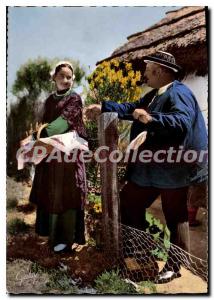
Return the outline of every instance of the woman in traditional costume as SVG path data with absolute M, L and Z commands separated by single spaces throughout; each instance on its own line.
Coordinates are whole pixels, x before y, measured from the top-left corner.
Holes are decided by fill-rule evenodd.
M 55 252 L 60 252 L 71 251 L 72 244 L 85 244 L 84 229 L 84 204 L 86 196 L 86 187 L 85 168 L 84 163 L 78 158 L 73 162 L 66 162 L 63 158 L 60 162 L 56 160 L 56 157 L 48 162 L 46 158 L 36 166 L 34 179 L 30 196 L 30 201 L 37 205 L 36 224 L 36 233 L 42 236 L 49 236 L 50 245 Z M 44 105 L 44 111 L 42 123 L 49 123 L 41 132 L 40 137 L 49 137 L 69 132 L 75 130 L 81 138 L 86 138 L 86 133 L 82 117 L 82 104 L 81 97 L 71 89 L 75 78 L 73 67 L 69 62 L 59 62 L 56 66 L 53 72 L 52 77 L 56 87 L 56 91 L 47 98 Z M 36 132 L 32 135 L 36 138 Z

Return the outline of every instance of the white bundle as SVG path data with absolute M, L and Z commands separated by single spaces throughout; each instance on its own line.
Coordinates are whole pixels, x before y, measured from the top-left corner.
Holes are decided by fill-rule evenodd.
M 88 142 L 84 139 L 80 137 L 76 131 L 72 131 L 70 132 L 45 138 L 40 138 L 39 141 L 45 144 L 50 145 L 55 149 L 56 149 L 63 152 L 67 155 L 69 155 L 73 149 L 78 149 L 86 151 L 88 151 Z M 36 142 L 35 140 L 29 139 L 27 143 L 20 148 L 17 154 L 18 168 L 18 170 L 23 169 L 26 162 L 30 162 L 35 164 L 36 165 L 40 163 L 49 153 L 41 151 L 41 154 L 34 155 L 30 156 L 28 155 L 29 153 L 33 148 Z M 41 149 L 42 145 L 37 147 Z
M 126 150 L 127 154 L 128 153 L 132 150 L 137 150 L 139 146 L 143 144 L 145 142 L 147 135 L 147 131 L 144 131 L 140 133 L 135 139 L 131 141 Z

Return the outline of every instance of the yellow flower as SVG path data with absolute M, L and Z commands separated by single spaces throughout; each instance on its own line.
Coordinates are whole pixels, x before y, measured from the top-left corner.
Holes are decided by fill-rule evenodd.
M 95 204 L 94 207 L 95 212 L 97 213 L 101 213 L 102 211 L 101 204 Z
M 132 66 L 132 64 L 131 63 L 127 63 L 126 62 L 125 67 L 127 71 L 131 70 Z
M 138 82 L 141 78 L 141 72 L 139 71 L 137 71 L 135 75 L 136 75 L 136 79 Z
M 113 59 L 109 61 L 111 62 L 110 63 L 117 67 L 119 66 L 119 61 L 117 59 Z
M 105 61 L 104 62 L 103 61 L 101 65 L 102 67 L 106 67 L 110 64 L 106 61 Z
M 137 79 L 133 78 L 131 80 L 131 85 L 133 88 L 136 84 L 136 80 Z
M 128 73 L 128 77 L 133 78 L 134 76 L 135 75 L 133 70 L 130 70 Z
M 119 70 L 117 73 L 117 78 L 120 80 L 123 76 L 122 70 Z
M 89 87 L 92 91 L 96 85 L 98 92 L 99 99 L 103 99 L 123 102 L 124 101 L 135 101 L 139 99 L 142 93 L 142 89 L 135 84 L 141 79 L 141 74 L 139 70 L 135 72 L 132 68 L 132 63 L 125 63 L 121 64 L 125 67 L 126 72 L 128 72 L 128 76 L 124 76 L 124 70 L 120 69 L 118 71 L 118 67 L 120 67 L 120 61 L 117 59 L 113 59 L 107 62 L 105 61 L 97 67 L 95 71 L 89 76 Z

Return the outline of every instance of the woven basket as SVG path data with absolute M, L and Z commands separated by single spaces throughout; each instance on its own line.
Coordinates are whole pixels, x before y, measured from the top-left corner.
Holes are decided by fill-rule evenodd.
M 40 138 L 40 137 L 42 130 L 48 126 L 48 123 L 44 123 L 46 124 L 42 124 L 39 128 L 37 132 L 37 140 L 41 139 Z

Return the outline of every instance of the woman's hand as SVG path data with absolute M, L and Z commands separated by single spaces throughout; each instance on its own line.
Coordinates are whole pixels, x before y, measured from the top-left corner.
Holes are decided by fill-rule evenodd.
M 134 120 L 135 119 L 136 119 L 145 124 L 146 124 L 152 121 L 152 116 L 143 109 L 135 109 L 133 113 Z
M 83 112 L 87 119 L 87 120 L 96 121 L 101 113 L 101 105 L 99 104 L 91 104 L 93 105 L 89 105 L 89 106 L 84 108 L 84 112 Z

